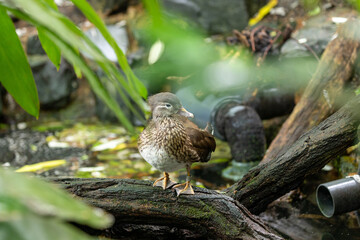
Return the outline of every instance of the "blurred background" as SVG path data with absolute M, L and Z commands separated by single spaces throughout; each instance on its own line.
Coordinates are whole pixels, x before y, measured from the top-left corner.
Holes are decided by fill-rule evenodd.
M 195 115 L 195 122 L 203 128 L 208 121 L 214 125 L 217 147 L 209 163 L 194 163 L 192 169 L 193 181 L 196 186 L 219 190 L 229 187 L 260 162 L 266 150 L 293 109 L 314 73 L 326 47 L 336 36 L 336 28 L 349 19 L 358 17 L 360 2 L 353 0 L 231 0 L 222 1 L 180 0 L 160 0 L 159 5 L 135 0 L 88 0 L 90 4 L 105 24 L 107 29 L 125 56 L 130 68 L 125 67 L 105 35 L 71 1 L 55 0 L 58 11 L 72 21 L 116 69 L 119 78 L 131 76 L 135 81 L 127 86 L 110 79 L 115 74 L 100 64 L 96 56 L 79 47 L 79 53 L 100 84 L 95 86 L 86 74 L 79 74 L 68 56 L 63 56 L 58 68 L 49 57 L 38 34 L 39 27 L 15 14 L 11 16 L 33 74 L 40 104 L 38 120 L 24 111 L 4 87 L 0 87 L 0 162 L 3 167 L 46 177 L 63 176 L 94 178 L 130 178 L 154 181 L 161 174 L 141 158 L 137 149 L 137 136 L 142 130 L 148 116 L 145 105 L 145 96 L 165 91 L 173 92 L 179 97 L 184 107 Z M 318 183 L 344 177 L 357 171 L 359 158 L 356 146 L 344 156 L 340 156 L 315 176 L 309 177 L 301 187 L 285 196 L 281 205 L 276 203 L 261 215 L 264 221 L 291 239 L 360 239 L 357 217 L 353 213 L 330 219 L 323 218 L 316 206 L 315 189 Z M 358 67 L 348 87 L 347 92 L 349 99 L 359 93 Z M 122 119 L 98 92 L 99 87 L 122 110 Z M 182 170 L 169 174 L 180 182 L 185 180 L 186 172 Z M 285 221 L 290 221 L 295 225 L 289 230 Z

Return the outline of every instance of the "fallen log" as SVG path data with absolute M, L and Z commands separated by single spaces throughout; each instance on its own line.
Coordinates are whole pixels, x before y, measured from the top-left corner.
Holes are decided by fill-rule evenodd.
M 227 194 L 237 200 L 253 213 L 257 214 L 265 210 L 268 204 L 301 184 L 306 176 L 317 173 L 325 165 L 331 160 L 338 156 L 357 141 L 357 130 L 360 123 L 360 113 L 359 109 L 360 103 L 360 95 L 358 95 L 335 113 L 315 127 L 303 135 L 281 155 L 269 162 L 260 165 L 252 169 L 239 181 L 227 190 Z
M 282 126 L 276 137 L 272 142 L 262 160 L 261 164 L 270 161 L 280 155 L 300 137 L 304 133 L 321 122 L 334 112 L 339 106 L 343 100 L 343 91 L 345 83 L 351 78 L 356 60 L 359 53 L 360 45 L 358 34 L 359 19 L 350 20 L 337 30 L 337 37 L 328 44 L 322 56 L 316 71 L 305 90 L 300 100 L 296 105 L 291 114 Z
M 115 217 L 115 223 L 111 228 L 101 231 L 81 227 L 87 232 L 117 239 L 197 239 L 283 239 L 270 228 L 265 225 L 259 218 L 254 216 L 245 208 L 232 198 L 214 191 L 195 187 L 195 195 L 182 195 L 178 198 L 173 190 L 163 190 L 157 187 L 152 187 L 152 183 L 148 181 L 125 179 L 90 179 L 68 178 L 51 178 L 68 191 L 91 205 L 104 209 Z

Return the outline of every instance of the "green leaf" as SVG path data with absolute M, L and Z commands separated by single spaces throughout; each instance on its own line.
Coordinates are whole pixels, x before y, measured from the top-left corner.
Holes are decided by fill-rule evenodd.
M 38 179 L 29 177 L 19 173 L 14 173 L 9 170 L 0 169 L 0 197 L 3 196 L 16 199 L 30 210 L 38 215 L 53 216 L 66 221 L 70 221 L 91 226 L 95 228 L 102 228 L 107 227 L 112 224 L 113 220 L 112 216 L 99 209 L 92 208 L 73 198 L 67 193 L 53 185 L 49 183 L 41 181 Z
M 61 53 L 59 48 L 49 39 L 45 33 L 44 34 L 43 28 L 39 27 L 37 28 L 38 32 L 38 36 L 42 46 L 47 55 L 51 61 L 55 66 L 57 69 L 58 70 L 59 70 L 61 59 Z
M 60 50 L 46 35 L 42 29 L 42 27 L 39 27 L 37 28 L 38 32 L 38 36 L 42 46 L 49 58 L 58 70 L 59 70 L 61 58 L 61 54 Z M 46 3 L 53 9 L 57 11 L 58 10 L 57 6 L 53 0 L 45 0 Z
M 15 5 L 8 8 L 14 15 L 27 21 L 38 27 L 42 27 L 48 36 L 59 48 L 68 61 L 78 68 L 87 78 L 93 90 L 105 103 L 111 110 L 113 110 L 118 118 L 127 129 L 134 132 L 132 125 L 128 120 L 117 103 L 109 94 L 97 77 L 79 55 L 79 51 L 86 53 L 99 65 L 107 76 L 109 80 L 118 82 L 126 93 L 125 95 L 118 91 L 126 104 L 131 106 L 130 108 L 141 120 L 143 118 L 138 109 L 132 106 L 127 98 L 130 96 L 141 110 L 144 110 L 144 102 L 139 93 L 146 93 L 145 87 L 135 81 L 131 81 L 127 82 L 119 71 L 111 61 L 107 59 L 104 55 L 96 46 L 75 24 L 58 12 L 55 11 L 43 2 L 34 0 L 14 0 L 11 2 Z M 129 72 L 131 79 L 136 79 L 132 72 Z M 64 52 L 66 50 L 66 56 Z
M 28 210 L 23 208 L 16 216 L 1 222 L 0 227 L 0 239 L 32 240 L 36 239 L 37 240 L 65 240 L 63 239 L 72 240 L 89 240 L 94 239 L 75 227 L 58 219 L 40 216 Z M 17 199 L 11 199 L 15 201 Z
M 77 77 L 77 78 L 81 79 L 79 78 L 82 78 L 82 74 L 81 70 L 77 65 L 73 65 L 74 70 Z
M 115 40 L 110 33 L 106 27 L 104 23 L 95 11 L 86 0 L 72 0 L 73 3 L 82 11 L 89 21 L 93 23 L 99 30 L 109 44 L 114 50 L 118 60 L 119 64 L 124 72 L 127 78 L 130 82 L 130 86 L 134 85 L 139 94 L 144 98 L 148 97 L 147 96 L 147 92 L 146 88 L 143 84 L 133 73 L 128 63 L 125 55 L 117 44 Z
M 54 160 L 39 162 L 34 164 L 26 165 L 23 166 L 16 170 L 16 172 L 32 172 L 43 171 L 51 169 L 58 167 L 67 163 L 67 161 L 63 159 L 59 160 Z
M 2 30 L 2 34 L 0 34 L 0 80 L 3 85 L 21 107 L 30 114 L 38 118 L 39 114 L 39 104 L 38 95 L 34 79 L 30 67 L 19 39 L 15 31 L 15 28 L 9 16 L 8 16 L 4 7 L 0 6 L 0 29 Z
M 44 0 L 51 8 L 57 11 L 58 9 L 58 8 L 54 0 Z
M 82 58 L 78 55 L 76 51 L 67 44 L 59 39 L 54 35 L 53 36 L 49 31 L 49 35 L 54 42 L 59 46 L 63 53 L 70 62 L 75 65 L 83 72 L 90 84 L 95 93 L 100 97 L 115 114 L 118 118 L 124 125 L 124 127 L 133 132 L 135 131 L 132 125 L 126 117 L 119 107 L 117 103 L 108 93 L 99 79 L 92 71 Z
M 355 95 L 359 95 L 360 93 L 360 88 L 357 88 L 355 91 Z

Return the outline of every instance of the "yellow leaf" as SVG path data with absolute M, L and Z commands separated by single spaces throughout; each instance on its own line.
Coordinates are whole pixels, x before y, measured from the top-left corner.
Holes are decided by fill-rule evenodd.
M 250 25 L 248 26 L 252 26 L 256 24 L 264 18 L 270 11 L 270 10 L 278 4 L 278 0 L 270 0 L 265 6 L 260 9 L 255 17 L 250 19 L 248 24 Z
M 46 161 L 34 164 L 28 165 L 26 165 L 16 170 L 16 172 L 35 172 L 41 170 L 46 170 L 50 169 L 66 164 L 66 160 L 52 160 L 50 161 Z

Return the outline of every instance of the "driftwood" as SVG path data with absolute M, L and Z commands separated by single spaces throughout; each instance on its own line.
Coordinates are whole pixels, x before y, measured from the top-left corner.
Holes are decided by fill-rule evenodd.
M 211 239 L 282 239 L 261 221 L 258 217 L 254 217 L 249 211 L 236 201 L 228 196 L 206 189 L 194 188 L 196 194 L 190 196 L 182 195 L 178 198 L 173 190 L 163 190 L 158 187 L 152 187 L 152 182 L 126 179 L 94 179 L 60 178 L 51 180 L 60 184 L 68 191 L 92 205 L 101 208 L 114 215 L 116 221 L 112 227 L 103 231 L 83 228 L 84 230 L 93 234 L 106 236 L 116 239 Z
M 341 101 L 344 85 L 351 77 L 353 73 L 353 67 L 359 52 L 360 44 L 358 36 L 358 32 L 359 20 L 350 20 L 338 30 L 338 37 L 331 41 L 326 48 L 322 56 L 316 71 L 309 83 L 302 96 L 289 117 L 283 125 L 278 134 L 269 147 L 261 163 L 270 161 L 285 151 L 287 147 L 291 146 L 301 135 L 325 119 L 336 110 Z
M 343 152 L 357 140 L 357 129 L 360 123 L 360 113 L 359 109 L 360 103 L 360 95 L 358 95 L 334 114 L 303 135 L 283 154 L 269 162 L 260 165 L 254 168 L 239 181 L 227 190 L 227 194 L 240 202 L 253 213 L 259 213 L 266 209 L 268 204 L 301 184 L 306 176 L 313 174 L 321 170 L 324 165 Z

